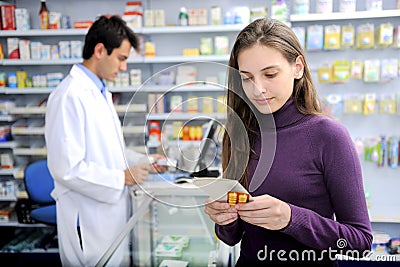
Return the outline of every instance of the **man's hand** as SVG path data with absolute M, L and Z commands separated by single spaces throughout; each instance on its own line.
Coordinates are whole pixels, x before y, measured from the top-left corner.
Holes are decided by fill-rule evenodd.
M 125 169 L 125 184 L 130 186 L 133 185 L 138 184 L 142 184 L 145 180 L 149 173 L 150 168 L 151 170 L 151 165 L 150 165 L 146 163 L 142 163 Z

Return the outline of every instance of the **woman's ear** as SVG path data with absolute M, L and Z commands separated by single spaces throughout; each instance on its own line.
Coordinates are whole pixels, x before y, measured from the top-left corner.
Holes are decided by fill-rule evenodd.
M 296 59 L 295 64 L 295 71 L 294 73 L 295 79 L 301 79 L 303 77 L 304 69 L 303 57 L 302 56 L 298 56 Z

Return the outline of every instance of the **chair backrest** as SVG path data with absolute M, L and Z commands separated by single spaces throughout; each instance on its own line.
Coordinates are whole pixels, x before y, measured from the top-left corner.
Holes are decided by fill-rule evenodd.
M 52 177 L 48 169 L 47 164 L 47 160 L 39 160 L 28 165 L 25 170 L 25 184 L 26 190 L 30 199 L 35 202 L 39 204 L 47 204 L 54 203 L 55 201 L 50 194 L 54 187 L 54 182 Z

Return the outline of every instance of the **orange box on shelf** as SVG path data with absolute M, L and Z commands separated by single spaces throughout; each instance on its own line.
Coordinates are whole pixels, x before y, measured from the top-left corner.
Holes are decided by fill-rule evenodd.
M 93 23 L 93 21 L 74 21 L 74 28 L 77 29 L 83 29 L 90 28 Z

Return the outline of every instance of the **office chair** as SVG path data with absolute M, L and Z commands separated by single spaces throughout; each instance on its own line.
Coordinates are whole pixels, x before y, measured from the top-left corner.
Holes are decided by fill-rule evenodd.
M 54 182 L 52 177 L 48 169 L 47 164 L 47 160 L 39 160 L 28 165 L 25 170 L 25 187 L 32 204 L 36 204 L 37 207 L 32 209 L 30 213 L 31 218 L 38 222 L 53 225 L 57 225 L 56 216 L 56 206 L 55 201 L 50 194 L 54 187 Z

